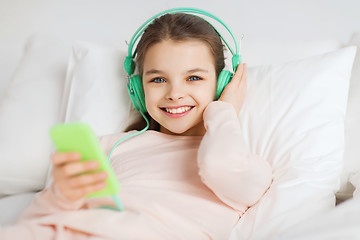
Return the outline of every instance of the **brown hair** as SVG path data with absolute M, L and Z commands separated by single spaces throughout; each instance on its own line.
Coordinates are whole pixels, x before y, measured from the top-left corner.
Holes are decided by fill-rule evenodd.
M 205 42 L 209 47 L 214 57 L 217 78 L 225 65 L 224 60 L 224 47 L 219 35 L 212 25 L 202 18 L 193 15 L 182 13 L 177 13 L 175 14 L 166 14 L 154 20 L 147 28 L 144 32 L 136 48 L 137 55 L 136 56 L 136 64 L 139 69 L 139 73 L 142 74 L 144 57 L 148 49 L 155 44 L 165 40 L 181 41 L 190 40 L 199 40 Z
M 207 44 L 214 58 L 214 62 L 217 78 L 225 66 L 224 51 L 224 45 L 222 44 L 221 37 L 211 24 L 210 24 L 205 20 L 199 17 L 190 14 L 180 13 L 176 13 L 174 14 L 166 14 L 154 20 L 146 29 L 137 45 L 136 52 L 136 65 L 141 76 L 143 73 L 143 66 L 145 54 L 149 48 L 155 44 L 165 40 L 181 41 L 192 40 L 200 40 Z M 142 118 L 140 121 L 136 122 L 128 127 L 125 131 L 134 130 L 142 130 L 146 125 Z M 146 114 L 150 122 L 150 129 L 159 130 L 159 125 L 147 114 Z

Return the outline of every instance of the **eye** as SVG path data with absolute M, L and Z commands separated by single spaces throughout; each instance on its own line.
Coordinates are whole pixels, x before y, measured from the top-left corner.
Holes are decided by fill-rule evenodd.
M 190 81 L 197 81 L 203 79 L 201 77 L 195 76 L 191 76 L 187 79 Z
M 158 83 L 162 83 L 166 81 L 164 79 L 160 77 L 155 77 L 157 78 L 153 78 L 150 82 Z

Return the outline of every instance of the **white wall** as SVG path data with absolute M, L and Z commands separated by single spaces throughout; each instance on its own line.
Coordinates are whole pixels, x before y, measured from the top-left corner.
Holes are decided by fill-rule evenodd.
M 130 39 L 134 31 L 146 20 L 151 16 L 165 9 L 175 7 L 196 7 L 209 11 L 218 16 L 230 26 L 238 37 L 243 32 L 246 37 L 242 47 L 246 48 L 246 42 L 262 40 L 266 40 L 276 43 L 323 39 L 338 39 L 344 43 L 347 42 L 353 32 L 360 31 L 360 1 L 356 0 L 224 0 L 215 1 L 203 0 L 185 0 L 181 1 L 171 0 L 131 0 L 125 1 L 119 0 L 7 0 L 0 0 L 0 94 L 3 92 L 22 53 L 23 45 L 29 35 L 38 32 L 50 32 L 62 37 L 66 41 L 70 42 L 80 40 L 93 41 L 101 43 L 112 44 L 123 48 L 127 47 L 123 41 Z

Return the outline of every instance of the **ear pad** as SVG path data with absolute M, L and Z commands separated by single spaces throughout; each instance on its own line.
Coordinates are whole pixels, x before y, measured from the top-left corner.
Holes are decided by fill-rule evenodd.
M 130 76 L 134 73 L 136 65 L 135 66 L 135 62 L 134 62 L 132 57 L 126 56 L 125 60 L 124 61 L 124 67 L 125 71 L 129 74 L 127 75 Z
M 226 85 L 230 82 L 232 77 L 232 73 L 230 71 L 224 70 L 222 70 L 218 78 L 217 87 L 216 95 L 215 100 L 218 100 L 220 97 Z
M 136 110 L 140 111 L 144 113 L 147 112 L 145 102 L 145 98 L 142 84 L 142 80 L 140 75 L 134 75 L 134 76 L 130 78 L 130 80 L 131 88 L 129 84 L 128 85 L 128 90 L 132 101 L 136 109 Z M 132 88 L 132 92 L 131 90 Z

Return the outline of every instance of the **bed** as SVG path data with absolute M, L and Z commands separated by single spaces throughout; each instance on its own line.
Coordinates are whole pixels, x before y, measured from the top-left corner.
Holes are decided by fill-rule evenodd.
M 126 75 L 121 66 L 127 50 L 126 40 L 131 37 L 136 28 L 151 16 L 167 8 L 188 6 L 205 9 L 222 18 L 238 36 L 245 34 L 241 52 L 249 67 L 247 97 L 239 116 L 244 136 L 252 151 L 265 157 L 273 167 L 273 183 L 263 198 L 247 211 L 234 228 L 229 240 L 259 239 L 359 239 L 360 211 L 360 49 L 360 17 L 357 12 L 360 6 L 356 0 L 350 0 L 339 3 L 335 1 L 227 1 L 221 3 L 202 1 L 176 3 L 172 1 L 160 0 L 150 3 L 138 0 L 124 4 L 117 1 L 55 1 L 50 4 L 43 0 L 32 2 L 21 0 L 3 3 L 0 12 L 1 69 L 0 80 L 0 226 L 12 224 L 31 201 L 35 193 L 46 187 L 51 182 L 49 156 L 54 150 L 48 134 L 49 128 L 56 123 L 79 121 L 88 122 L 99 136 L 121 130 L 137 116 L 130 114 L 131 105 L 126 88 Z

